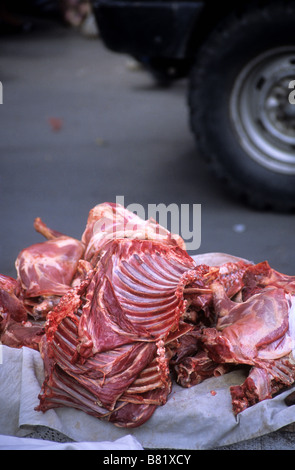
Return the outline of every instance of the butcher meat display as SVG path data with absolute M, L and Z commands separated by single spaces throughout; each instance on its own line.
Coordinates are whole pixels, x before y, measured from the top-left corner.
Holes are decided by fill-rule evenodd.
M 42 412 L 59 407 L 72 407 L 120 427 L 133 428 L 144 424 L 159 406 L 166 405 L 174 382 L 185 388 L 195 386 L 210 377 L 217 377 L 237 368 L 245 369 L 245 382 L 230 388 L 233 414 L 237 414 L 260 401 L 271 398 L 278 392 L 295 382 L 295 277 L 282 274 L 270 267 L 266 260 L 257 264 L 234 257 L 222 262 L 212 254 L 210 263 L 200 263 L 187 253 L 183 239 L 179 235 L 171 233 L 152 219 L 144 220 L 120 205 L 112 203 L 101 203 L 90 210 L 84 232 L 79 240 L 50 229 L 40 218 L 35 219 L 34 228 L 46 239 L 22 250 L 15 261 L 16 279 L 0 274 L 0 339 L 2 344 L 15 348 L 28 347 L 39 351 L 43 360 L 45 377 L 40 392 L 37 410 Z

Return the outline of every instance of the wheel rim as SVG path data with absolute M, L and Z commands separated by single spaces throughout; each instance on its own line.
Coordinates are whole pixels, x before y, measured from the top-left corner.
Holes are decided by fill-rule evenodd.
M 291 91 L 291 83 L 295 78 L 295 46 L 272 49 L 262 54 L 247 64 L 236 79 L 230 101 L 230 111 L 232 123 L 238 136 L 240 143 L 251 158 L 264 167 L 278 173 L 295 175 L 295 106 L 289 98 Z

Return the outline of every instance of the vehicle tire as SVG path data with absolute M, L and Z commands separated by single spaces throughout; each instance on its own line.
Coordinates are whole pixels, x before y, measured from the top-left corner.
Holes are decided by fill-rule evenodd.
M 295 86 L 295 2 L 278 2 L 272 1 L 260 7 L 254 3 L 238 13 L 232 13 L 226 18 L 208 35 L 199 48 L 191 72 L 189 83 L 189 102 L 191 127 L 197 141 L 197 147 L 217 176 L 221 178 L 232 193 L 240 197 L 252 206 L 261 209 L 269 209 L 281 211 L 293 211 L 295 207 L 295 105 L 292 90 Z

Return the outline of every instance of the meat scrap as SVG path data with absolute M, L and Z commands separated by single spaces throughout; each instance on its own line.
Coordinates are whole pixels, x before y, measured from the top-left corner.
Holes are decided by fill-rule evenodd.
M 70 289 L 72 281 L 76 273 L 79 261 L 83 257 L 84 245 L 79 241 L 48 228 L 41 219 L 37 218 L 34 224 L 36 230 L 47 238 L 47 240 L 24 249 L 19 254 L 15 263 L 18 279 L 24 304 L 30 313 L 35 319 L 44 318 L 46 314 L 59 300 Z
M 218 363 L 229 364 L 244 364 L 252 366 L 248 377 L 243 385 L 230 387 L 235 414 L 256 403 L 272 396 L 284 386 L 289 386 L 295 381 L 295 362 L 293 357 L 294 337 L 292 330 L 293 319 L 290 319 L 290 313 L 293 317 L 292 303 L 288 294 L 281 288 L 267 288 L 252 296 L 245 301 L 238 304 L 230 300 L 219 286 L 215 286 L 214 300 L 220 313 L 217 324 L 215 328 L 208 328 L 204 331 L 202 340 L 205 348 L 212 359 Z
M 184 242 L 180 236 L 171 233 L 151 219 L 145 221 L 118 204 L 102 203 L 91 209 L 80 241 L 51 229 L 39 218 L 34 221 L 35 229 L 44 236 L 45 240 L 22 250 L 16 259 L 16 280 L 0 274 L 0 339 L 2 343 L 15 348 L 26 346 L 40 351 L 44 364 L 45 378 L 40 391 L 37 410 L 42 412 L 59 407 L 72 407 L 120 427 L 132 428 L 140 426 L 152 416 L 157 407 L 166 404 L 174 381 L 184 387 L 192 387 L 212 376 L 219 376 L 237 367 L 247 368 L 248 376 L 242 385 L 230 387 L 234 414 L 270 397 L 295 381 L 295 362 L 293 357 L 295 334 L 295 277 L 282 274 L 272 269 L 266 261 L 256 265 L 241 259 L 232 258 L 222 263 L 199 264 L 186 252 Z

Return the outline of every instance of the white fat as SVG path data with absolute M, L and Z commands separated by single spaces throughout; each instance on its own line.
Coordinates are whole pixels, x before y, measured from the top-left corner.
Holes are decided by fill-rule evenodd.
M 291 294 L 286 294 L 286 298 L 290 301 L 289 318 L 289 333 L 292 340 L 292 353 L 294 360 L 295 358 L 295 296 L 289 295 Z
M 227 266 L 221 266 L 219 272 L 220 270 L 220 274 L 226 274 L 230 271 L 229 270 Z

